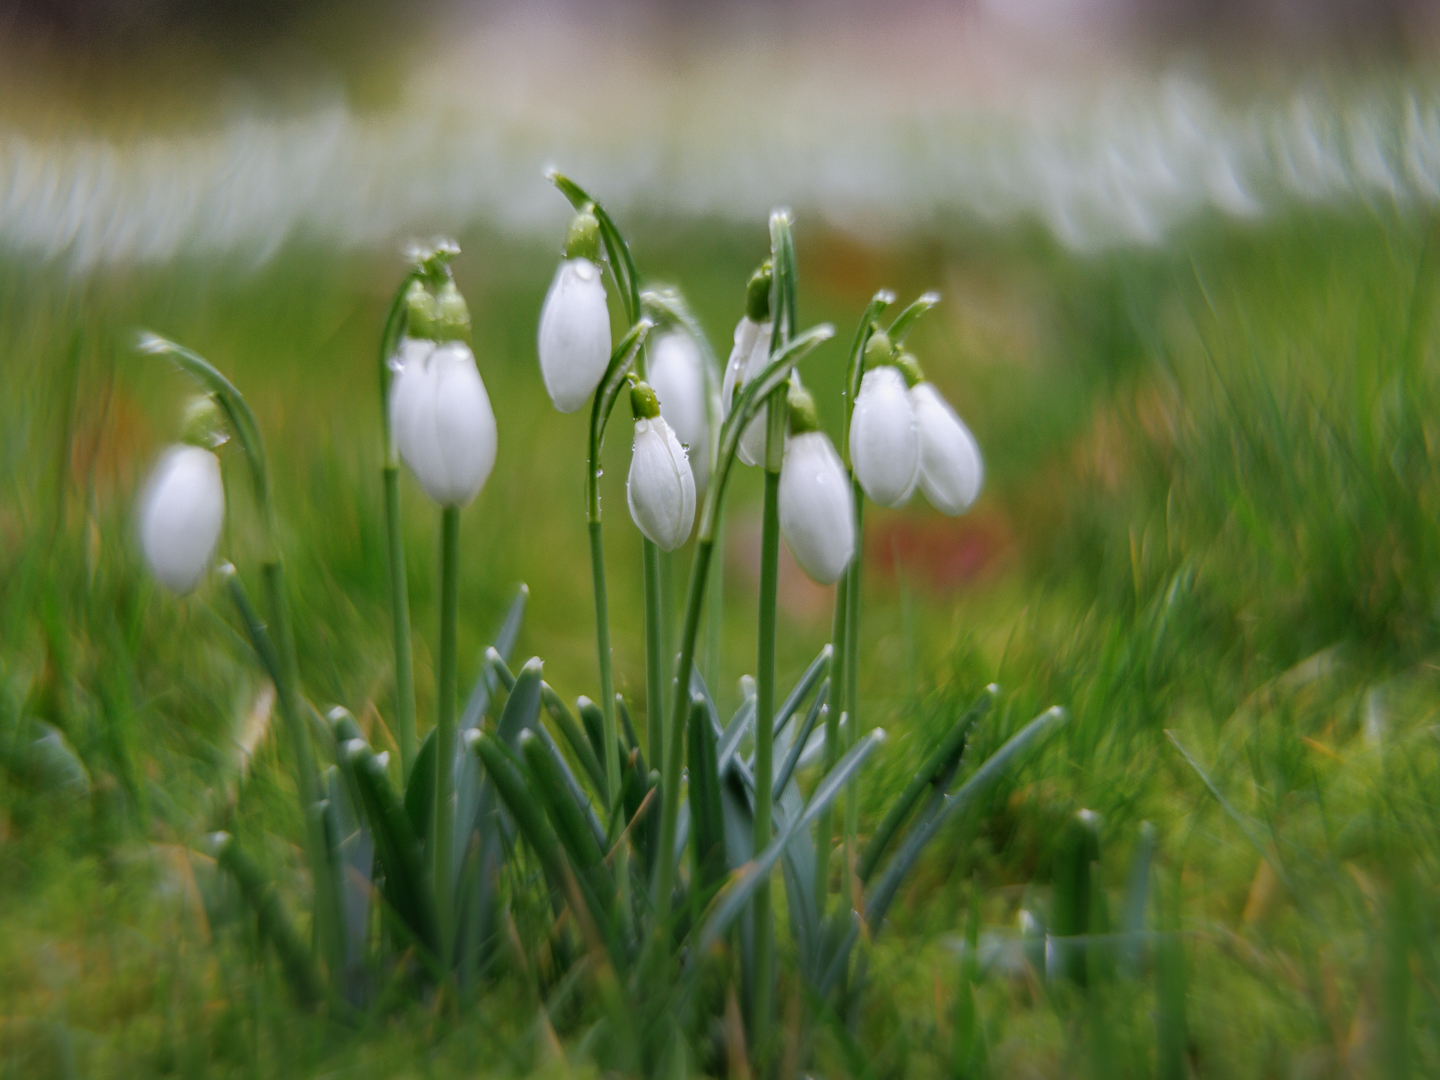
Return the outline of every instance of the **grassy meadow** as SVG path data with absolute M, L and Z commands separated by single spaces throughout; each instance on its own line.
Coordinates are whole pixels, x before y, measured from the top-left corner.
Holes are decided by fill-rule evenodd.
M 874 290 L 944 295 L 911 345 L 985 450 L 987 487 L 970 514 L 952 521 L 923 505 L 865 512 L 860 724 L 891 733 L 862 782 L 862 835 L 918 765 L 918 746 L 992 681 L 1003 689 L 973 748 L 984 753 L 1051 703 L 1069 709 L 1071 722 L 996 793 L 983 816 L 950 826 L 908 883 L 867 963 L 871 986 L 853 1045 L 841 1026 L 819 1032 L 817 1075 L 895 1077 L 1398 1077 L 1440 1072 L 1440 423 L 1435 328 L 1440 259 L 1434 223 L 1391 207 L 1296 212 L 1256 226 L 1205 220 L 1166 247 L 1077 256 L 1030 232 L 978 233 L 957 224 L 873 246 L 798 224 L 801 324 L 832 320 L 839 331 L 802 369 L 836 435 L 846 344 Z M 264 261 L 111 268 L 79 279 L 58 266 L 0 263 L 0 1074 L 17 1077 L 586 1075 L 584 1002 L 543 1023 L 525 977 L 505 970 L 462 1020 L 397 998 L 356 1031 L 300 1013 L 245 909 L 202 852 L 205 834 L 222 827 L 245 838 L 295 900 L 306 891 L 295 793 L 267 718 L 273 695 L 217 583 L 177 600 L 147 578 L 134 536 L 134 496 L 193 387 L 172 362 L 133 351 L 140 326 L 194 347 L 234 380 L 256 408 L 273 464 L 304 687 L 316 705 L 345 704 L 380 747 L 394 713 L 380 461 L 376 342 L 401 263 L 388 253 L 334 255 L 297 244 Z M 521 581 L 531 590 L 515 660 L 538 654 L 560 696 L 598 695 L 583 497 L 585 420 L 552 409 L 535 364 L 535 325 L 557 252 L 508 237 L 471 234 L 454 269 L 474 315 L 476 355 L 499 422 L 500 456 L 484 493 L 462 516 L 460 658 L 463 693 Z M 682 285 L 722 358 L 767 233 L 704 222 L 623 222 L 646 280 Z M 1084 986 L 1045 977 L 1045 942 L 1023 932 L 1073 879 L 1063 841 L 1078 809 L 1099 815 L 1099 851 L 1090 902 L 1126 933 Z M 623 501 L 630 438 L 616 419 L 602 488 L 617 688 L 645 712 L 640 543 Z M 724 711 L 753 667 L 761 478 L 743 469 L 726 509 L 724 634 L 714 686 Z M 433 718 L 439 517 L 408 476 L 403 488 L 421 731 Z M 781 556 L 779 670 L 787 686 L 830 637 L 831 597 Z M 229 510 L 221 550 L 258 594 L 256 522 L 240 462 L 227 455 Z M 781 983 L 782 1025 L 801 1015 L 797 990 Z

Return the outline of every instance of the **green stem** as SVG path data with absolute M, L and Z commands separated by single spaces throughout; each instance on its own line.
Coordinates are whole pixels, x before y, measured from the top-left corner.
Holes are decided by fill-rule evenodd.
M 724 562 L 723 558 L 716 563 L 710 576 L 706 637 L 706 651 L 703 674 L 712 695 L 718 706 L 720 702 L 723 622 L 723 597 L 724 593 L 723 574 Z M 723 528 L 718 522 L 718 511 L 716 535 L 723 537 Z
M 442 527 L 439 666 L 437 681 L 437 717 L 433 868 L 434 883 L 440 932 L 442 964 L 449 965 L 454 943 L 452 852 L 454 822 L 452 813 L 458 684 L 457 651 L 459 534 L 460 509 L 457 505 L 442 508 Z
M 589 533 L 596 620 L 596 632 L 601 686 L 600 701 L 603 721 L 604 761 L 611 803 L 607 810 L 613 812 L 621 797 L 621 788 L 618 731 L 614 699 L 614 689 L 601 523 L 598 516 L 598 497 L 594 513 L 589 522 Z M 592 462 L 592 475 L 596 467 Z
M 414 680 L 407 579 L 400 508 L 398 465 L 387 463 L 382 470 L 388 542 L 389 569 L 395 662 L 395 681 L 397 734 L 404 780 L 408 783 L 417 751 Z
M 773 762 L 773 731 L 775 708 L 775 652 L 779 535 L 778 499 L 779 471 L 766 468 L 762 537 L 755 733 L 755 786 L 753 850 L 761 853 L 771 841 Z M 755 972 L 751 1025 L 756 1056 L 762 1058 L 769 1041 L 772 1004 L 773 948 L 771 913 L 771 884 L 767 875 L 754 894 L 753 909 Z M 772 416 L 784 406 L 772 400 L 770 407 Z
M 662 715 L 668 690 L 673 677 L 675 641 L 674 552 L 659 551 L 658 556 L 659 590 L 660 692 L 659 705 Z M 652 754 L 649 759 L 650 767 L 658 769 L 663 761 L 663 755 Z
M 296 647 L 284 583 L 283 568 L 277 557 L 262 564 L 262 578 L 274 631 L 275 657 L 280 678 L 276 690 L 281 715 L 294 758 L 306 840 L 306 854 L 314 883 L 315 897 L 314 935 L 332 975 L 337 975 L 343 968 L 343 943 L 340 907 L 331 872 L 323 820 L 318 812 L 319 784 L 314 754 L 300 696 Z
M 665 646 L 662 640 L 664 631 L 662 610 L 664 601 L 662 581 L 661 557 L 658 547 L 646 538 L 643 543 L 647 696 L 647 720 L 649 760 L 656 764 L 663 760 L 664 731 L 664 687 L 663 654 Z
M 847 603 L 849 578 L 848 569 L 837 582 L 832 629 L 832 652 L 828 709 L 825 722 L 825 774 L 832 770 L 840 755 L 839 725 L 845 708 L 846 631 L 848 623 Z M 832 807 L 826 807 L 818 819 L 815 876 L 815 894 L 819 918 L 824 918 L 828 904 L 830 854 L 833 841 Z
M 653 901 L 657 914 L 657 923 L 663 929 L 670 913 L 675 868 L 674 847 L 678 831 L 679 799 L 683 750 L 682 718 L 687 715 L 689 677 L 694 665 L 695 646 L 706 583 L 714 545 L 713 537 L 703 532 L 698 541 L 689 583 L 672 707 L 668 712 L 669 728 L 666 734 L 661 799 L 662 822 L 659 857 Z
M 846 606 L 847 622 L 845 634 L 846 658 L 844 662 L 846 723 L 845 745 L 847 750 L 857 743 L 859 732 L 858 703 L 858 662 L 860 593 L 863 556 L 863 494 L 858 483 L 852 482 L 855 511 L 855 551 L 847 571 Z M 853 894 L 854 870 L 858 852 L 858 779 L 852 778 L 848 785 L 845 800 L 845 840 L 844 895 L 854 908 L 856 898 Z

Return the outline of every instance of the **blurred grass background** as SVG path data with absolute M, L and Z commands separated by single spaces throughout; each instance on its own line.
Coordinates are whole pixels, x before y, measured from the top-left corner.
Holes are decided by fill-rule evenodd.
M 801 322 L 834 321 L 840 333 L 805 365 L 833 436 L 845 344 L 875 289 L 945 296 L 911 341 L 927 372 L 968 420 L 987 456 L 986 492 L 966 517 L 866 509 L 861 722 L 892 733 L 863 790 L 873 812 L 905 784 L 923 742 L 991 680 L 1004 692 L 975 749 L 983 752 L 1052 702 L 1074 714 L 1066 731 L 997 794 L 982 821 L 957 823 L 927 854 L 875 951 L 860 1039 L 873 1076 L 1398 1077 L 1440 1073 L 1440 727 L 1440 555 L 1435 328 L 1440 259 L 1424 136 L 1435 124 L 1424 63 L 1380 51 L 1425 5 L 1394 3 L 1350 45 L 1382 74 L 1338 94 L 1399 86 L 1393 130 L 1287 105 L 1292 139 L 1275 168 L 1350 166 L 1349 192 L 1265 198 L 1263 216 L 1212 205 L 1161 215 L 1186 179 L 1146 165 L 1147 137 L 1111 117 L 1092 155 L 1019 157 L 1016 188 L 1091 160 L 1108 164 L 1066 189 L 1082 206 L 1092 180 L 1143 239 L 1077 244 L 1059 210 L 991 221 L 948 204 L 855 212 L 865 185 L 826 159 L 804 167 L 828 178 L 797 204 Z M 507 975 L 463 1024 L 397 999 L 356 1032 L 296 1012 L 248 917 L 199 851 L 212 828 L 237 830 L 295 898 L 305 892 L 294 791 L 267 726 L 268 691 L 215 585 L 177 601 L 147 579 L 134 541 L 134 498 L 193 386 L 167 362 L 133 353 L 141 326 L 195 347 L 235 380 L 255 407 L 271 451 L 305 687 L 317 705 L 346 704 L 381 745 L 393 707 L 379 467 L 376 339 L 401 264 L 385 243 L 325 244 L 327 223 L 300 221 L 227 251 L 201 242 L 73 266 L 62 235 L 0 252 L 0 1069 L 12 1077 L 584 1075 L 585 1009 L 556 1019 L 566 1058 L 548 1041 L 521 980 Z M 162 3 L 147 17 L 63 2 L 6 14 L 1 192 L 23 190 L 17 132 L 97 131 L 130 148 L 155 129 L 185 129 L 313 94 L 310 82 L 252 76 L 322 64 L 360 117 L 400 100 L 430 46 L 394 15 L 366 7 L 345 35 L 327 4 L 291 21 L 266 6 L 198 14 L 201 34 Z M 519 582 L 532 590 L 517 657 L 539 654 L 562 696 L 596 692 L 583 509 L 584 419 L 553 412 L 538 376 L 533 339 L 565 212 L 537 175 L 508 218 L 487 223 L 466 189 L 457 279 L 469 299 L 501 442 L 493 478 L 462 520 L 461 680 L 468 683 Z M 771 176 L 732 168 L 749 186 L 728 201 L 686 205 L 662 159 L 621 170 L 602 156 L 595 191 L 623 190 L 617 211 L 647 282 L 681 285 L 722 358 L 767 233 L 735 212 Z M 1045 980 L 1025 960 L 1024 916 L 1050 916 L 1068 822 L 1081 807 L 1100 814 L 1100 896 L 1117 918 L 1148 821 L 1158 841 L 1148 913 L 1145 964 L 1085 989 Z M 602 486 L 618 688 L 643 707 L 639 545 L 623 501 L 629 438 L 617 417 Z M 728 506 L 721 706 L 739 703 L 738 678 L 753 669 L 760 479 L 742 469 Z M 432 716 L 437 517 L 408 479 L 403 489 L 421 724 Z M 564 111 L 556 104 L 593 70 L 578 53 L 513 59 L 579 73 L 539 104 L 520 93 L 492 104 L 504 116 L 544 116 L 506 167 L 575 132 L 604 142 L 589 120 L 614 86 Z M 908 116 L 897 142 L 945 142 L 927 94 L 994 75 L 983 43 L 942 79 L 928 62 L 856 130 Z M 780 674 L 793 679 L 829 636 L 830 595 L 782 565 Z M 252 584 L 257 541 L 244 475 L 226 453 L 230 506 L 222 552 Z M 956 1055 L 970 992 L 962 943 L 973 904 L 984 971 L 973 997 L 988 1064 L 977 1072 Z M 795 66 L 818 87 L 862 97 L 896 66 L 878 46 L 875 70 Z M 430 76 L 446 93 L 503 86 L 508 68 L 465 67 L 461 41 Z M 903 194 L 958 186 L 920 151 L 890 165 Z M 713 147 L 706 122 L 691 132 L 720 162 L 747 122 L 762 152 L 777 123 L 739 109 Z M 142 171 L 144 206 L 187 212 L 186 187 Z M 0 234 L 26 237 L 15 208 L 83 206 L 57 182 L 57 201 L 5 202 Z M 853 1072 L 842 1037 L 822 1031 L 817 1076 Z M 1200 5 L 1156 4 L 1163 26 L 1206 25 Z M 1233 4 L 1213 20 L 1217 52 L 1248 22 Z M 1002 96 L 1052 55 L 1042 50 L 988 92 Z M 793 47 L 814 13 L 796 4 L 781 21 Z M 1408 180 L 1366 172 L 1371 141 Z M 694 49 L 653 65 L 675 82 Z M 1352 23 L 1335 16 L 1314 32 L 1345 40 Z M 1089 16 L 1061 5 L 1053 35 Z M 626 7 L 611 40 L 644 22 Z M 677 15 L 638 48 L 673 37 Z M 452 8 L 415 13 L 453 27 Z
M 984 822 L 951 830 L 910 885 L 876 956 L 867 1025 L 878 1075 L 945 1075 L 958 967 L 955 945 L 973 889 L 994 940 L 1006 939 L 1021 907 L 1043 912 L 1062 825 L 1081 806 L 1102 815 L 1101 879 L 1118 900 L 1142 820 L 1160 829 L 1159 888 L 1184 934 L 1187 1070 L 1211 1076 L 1400 1075 L 1381 1066 L 1401 1050 L 1419 1076 L 1437 1063 L 1436 835 L 1437 573 L 1433 224 L 1400 214 L 1293 214 L 1259 228 L 1208 223 L 1168 251 L 1076 258 L 1040 237 L 968 234 L 883 248 L 800 227 L 802 318 L 849 324 L 872 288 L 940 286 L 947 301 L 913 341 L 930 374 L 970 421 L 988 457 L 988 489 L 968 516 L 951 522 L 920 506 L 867 514 L 862 718 L 895 734 L 864 791 L 877 807 L 906 779 L 912 746 L 990 679 L 1006 690 L 987 743 L 1054 701 L 1075 713 L 1066 734 L 1007 788 Z M 5 267 L 0 703 L 6 783 L 0 790 L 0 1058 L 13 1075 L 452 1075 L 484 1067 L 518 1074 L 544 1062 L 524 1011 L 498 990 L 480 1023 L 401 1013 L 344 1038 L 294 1014 L 240 917 L 190 850 L 229 817 L 294 877 L 294 797 L 272 741 L 261 741 L 241 788 L 241 743 L 263 685 L 214 585 L 178 602 L 145 578 L 131 530 L 134 494 L 190 390 L 181 373 L 128 347 L 142 324 L 194 345 L 228 372 L 253 401 L 274 459 L 305 683 L 315 701 L 344 703 L 375 730 L 392 709 L 379 492 L 375 344 L 395 261 L 293 248 L 259 271 L 210 264 L 69 278 L 33 265 Z M 531 584 L 531 606 L 517 655 L 540 654 L 562 694 L 593 692 L 592 620 L 582 533 L 582 423 L 553 412 L 537 375 L 532 337 L 553 254 L 483 234 L 465 236 L 456 275 L 472 301 L 479 359 L 501 425 L 493 480 L 463 519 L 462 676 L 471 676 L 517 581 Z M 1153 987 L 1136 979 L 1077 993 L 997 969 L 980 989 L 995 1075 L 1150 1075 L 1156 1063 Z M 645 273 L 687 288 L 715 345 L 723 346 L 763 232 L 637 223 L 631 239 Z M 622 501 L 627 445 L 619 427 L 609 443 L 604 494 L 619 687 L 643 700 L 639 550 Z M 757 476 L 738 483 L 727 543 L 723 694 L 752 666 Z M 406 520 L 422 717 L 429 716 L 436 520 L 407 483 Z M 829 599 L 788 566 L 782 592 L 781 670 L 795 675 L 828 637 Z M 224 554 L 249 573 L 255 536 L 234 461 Z M 835 424 L 843 344 L 807 362 L 828 423 Z M 1208 771 L 1232 818 L 1164 735 L 1168 729 Z

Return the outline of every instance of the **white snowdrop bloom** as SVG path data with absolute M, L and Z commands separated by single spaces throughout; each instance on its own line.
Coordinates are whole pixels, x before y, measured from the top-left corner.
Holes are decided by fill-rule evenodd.
M 542 378 L 556 408 L 563 413 L 575 412 L 584 405 L 603 378 L 611 353 L 610 317 L 600 268 L 588 258 L 578 257 L 564 260 L 557 270 L 543 305 L 539 328 L 538 349 Z
M 493 467 L 497 446 L 496 424 L 491 404 L 470 347 L 460 341 L 447 341 L 426 350 L 418 346 L 406 354 L 404 365 L 392 381 L 389 404 L 392 434 L 399 453 L 429 496 L 440 505 L 464 506 L 482 489 Z
M 962 513 L 975 501 L 982 487 L 984 470 L 980 449 L 971 432 L 948 403 L 929 382 L 920 382 L 909 391 L 920 433 L 920 459 L 919 484 L 926 497 L 937 510 L 952 516 Z
M 855 476 L 867 496 L 879 506 L 899 507 L 910 498 L 916 484 L 920 460 L 920 438 L 915 412 L 904 376 L 896 367 L 886 364 L 865 372 L 852 414 L 849 436 L 849 451 Z
M 782 534 L 792 554 L 808 575 L 820 584 L 831 584 L 841 576 L 855 551 L 854 506 L 851 487 L 844 467 L 828 436 L 816 429 L 794 435 L 787 441 L 779 483 L 779 515 Z
M 710 467 L 710 439 L 707 391 L 703 357 L 697 344 L 687 331 L 675 330 L 662 335 L 651 347 L 647 364 L 647 378 L 659 399 L 660 415 L 687 450 L 697 491 L 705 490 Z
M 684 448 L 656 406 L 654 393 L 642 384 L 632 392 L 632 399 L 646 402 L 636 419 L 632 457 L 627 484 L 627 499 L 632 517 L 643 535 L 664 551 L 672 551 L 684 543 L 692 530 L 696 506 L 696 489 L 693 474 Z
M 735 399 L 748 383 L 763 371 L 769 359 L 772 324 L 768 321 L 756 322 L 747 315 L 737 324 L 732 351 L 728 360 L 722 386 L 722 410 L 727 418 L 733 407 Z M 766 411 L 763 407 L 758 410 L 741 435 L 736 455 L 743 464 L 754 466 L 763 464 L 766 439 Z
M 195 445 L 174 444 L 163 453 L 152 474 L 141 500 L 139 527 L 143 553 L 155 578 L 177 594 L 193 590 L 204 574 L 218 542 L 225 514 L 225 496 L 219 460 L 212 451 Z

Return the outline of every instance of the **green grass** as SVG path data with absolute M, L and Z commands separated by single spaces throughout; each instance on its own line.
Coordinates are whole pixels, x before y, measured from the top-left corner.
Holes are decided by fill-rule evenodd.
M 922 746 L 989 680 L 1002 684 L 1001 705 L 976 738 L 984 751 L 1052 702 L 1074 714 L 1064 733 L 998 793 L 984 818 L 948 828 L 902 893 L 873 952 L 856 1058 L 832 1027 L 818 1033 L 818 1069 L 831 1077 L 866 1059 L 877 1076 L 950 1076 L 967 913 L 976 899 L 982 943 L 1015 963 L 981 972 L 974 997 L 991 1076 L 1425 1076 L 1440 1068 L 1440 744 L 1440 547 L 1434 308 L 1440 264 L 1429 223 L 1374 210 L 1345 217 L 1302 214 L 1243 232 L 1213 221 L 1167 250 L 1073 258 L 1024 233 L 1000 238 L 955 229 L 873 250 L 799 227 L 801 323 L 835 320 L 843 340 L 873 289 L 941 289 L 946 301 L 912 339 L 923 364 L 971 424 L 987 456 L 988 490 L 969 516 L 953 523 L 922 507 L 868 512 L 860 677 L 862 719 L 893 734 L 863 783 L 862 833 L 905 782 Z M 0 275 L 0 1032 L 0 1063 L 15 1076 L 506 1075 L 561 1069 L 527 980 L 511 971 L 463 1022 L 397 999 L 356 1032 L 299 1015 L 242 906 L 204 858 L 185 854 L 221 825 L 239 833 L 296 897 L 303 893 L 294 792 L 272 737 L 244 771 L 234 744 L 264 683 L 218 587 L 177 602 L 145 578 L 131 530 L 134 491 L 191 389 L 169 363 L 126 350 L 132 328 L 146 326 L 200 350 L 246 391 L 272 456 L 305 687 L 317 704 L 344 703 L 365 724 L 393 716 L 374 350 L 398 261 L 291 249 L 269 263 L 117 270 L 78 282 L 51 268 L 8 263 Z M 539 654 L 562 697 L 596 692 L 583 496 L 584 420 L 555 414 L 538 379 L 533 334 L 553 252 L 476 234 L 455 267 L 477 325 L 476 350 L 501 431 L 492 481 L 462 520 L 460 666 L 466 684 L 518 581 L 530 583 L 531 605 L 515 658 Z M 1022 908 L 1046 921 L 1067 824 L 1080 807 L 1100 814 L 1098 880 L 1115 923 L 1143 821 L 1158 831 L 1147 924 L 1179 933 L 1150 948 L 1139 972 L 1080 989 L 1026 969 L 1015 925 Z M 683 285 L 722 356 L 765 232 L 640 223 L 630 236 L 643 270 Z M 640 542 L 623 505 L 628 439 L 616 425 L 602 488 L 618 689 L 644 699 Z M 730 505 L 723 698 L 753 665 L 761 476 L 745 469 Z M 422 731 L 433 719 L 438 518 L 408 479 L 403 484 Z M 829 637 L 829 601 L 782 564 L 778 669 L 785 686 Z M 257 592 L 254 527 L 242 473 L 231 463 L 226 552 Z M 837 424 L 844 340 L 805 363 L 826 424 Z M 590 1015 L 583 1003 L 563 1009 L 554 1030 L 579 1070 Z M 40 722 L 61 730 L 75 757 L 33 749 Z M 1214 797 L 1165 732 L 1196 758 L 1227 805 Z

